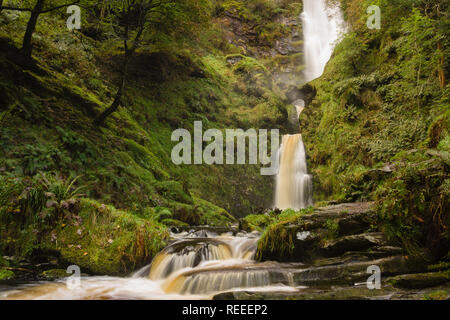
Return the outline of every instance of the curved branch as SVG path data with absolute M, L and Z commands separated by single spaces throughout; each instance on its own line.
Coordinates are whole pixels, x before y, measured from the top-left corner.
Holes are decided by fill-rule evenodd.
M 26 8 L 20 8 L 14 7 L 2 6 L 1 8 L 0 6 L 0 10 L 4 10 L 21 11 L 32 12 L 33 10 L 34 9 Z
M 74 5 L 80 2 L 80 0 L 78 0 L 71 3 L 66 4 L 39 11 L 38 13 L 40 14 L 45 13 L 66 7 L 73 5 Z M 22 8 L 5 6 L 2 6 L 1 5 L 0 10 L 9 10 L 16 11 L 29 12 L 33 12 L 33 9 L 29 8 Z
M 53 7 L 51 8 L 40 11 L 39 13 L 45 13 L 59 9 L 73 5 L 74 5 L 80 2 L 80 0 L 76 0 L 78 1 L 74 1 L 74 2 L 62 5 Z

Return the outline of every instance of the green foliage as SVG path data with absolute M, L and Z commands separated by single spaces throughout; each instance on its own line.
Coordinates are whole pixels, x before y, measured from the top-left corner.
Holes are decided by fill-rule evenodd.
M 309 170 L 313 173 L 315 200 L 358 201 L 377 200 L 383 229 L 391 238 L 395 239 L 412 253 L 419 253 L 424 246 L 436 258 L 445 253 L 448 236 L 447 194 L 448 166 L 448 83 L 445 87 L 445 79 L 448 75 L 448 62 L 443 57 L 448 56 L 448 40 L 443 27 L 448 25 L 448 4 L 418 1 L 372 1 L 340 0 L 351 30 L 336 47 L 322 77 L 310 83 L 317 88 L 317 95 L 310 106 L 303 111 L 301 121 L 302 132 L 307 150 Z M 380 6 L 382 13 L 382 24 L 380 30 L 369 30 L 366 25 L 367 18 L 366 7 L 374 4 Z
M 273 220 L 273 219 L 270 215 L 262 214 L 253 214 L 247 216 L 242 219 L 245 222 L 241 222 L 241 226 L 245 225 L 245 230 L 248 231 L 254 231 L 254 230 L 262 232 Z
M 339 232 L 339 224 L 334 220 L 333 220 L 330 219 L 325 222 L 325 226 L 327 230 L 327 240 L 331 240 L 336 238 L 338 236 Z
M 124 211 L 118 210 L 111 206 L 107 206 L 88 199 L 81 199 L 78 215 L 64 224 L 58 225 L 52 232 L 53 236 L 46 237 L 41 247 L 59 251 L 62 257 L 67 263 L 79 265 L 81 269 L 95 274 L 108 275 L 124 275 L 150 262 L 153 257 L 166 245 L 165 240 L 169 237 L 166 227 L 149 218 L 143 219 Z
M 5 221 L 11 220 L 27 224 L 40 221 L 53 222 L 62 216 L 63 212 L 73 206 L 83 194 L 81 192 L 87 186 L 80 186 L 76 187 L 75 183 L 79 177 L 72 179 L 65 179 L 55 173 L 48 174 L 40 173 L 32 179 L 26 178 L 24 179 L 4 176 L 0 176 L 0 214 Z
M 0 281 L 5 280 L 9 280 L 14 278 L 15 276 L 14 272 L 10 270 L 4 270 L 0 269 Z
M 295 241 L 296 233 L 294 228 L 289 228 L 289 225 L 300 223 L 304 215 L 313 213 L 312 207 L 298 211 L 289 209 L 282 212 L 280 215 L 276 216 L 272 223 L 266 228 L 258 243 L 257 255 L 257 259 L 260 259 L 262 252 L 268 252 L 274 254 L 278 257 L 289 256 L 295 248 L 294 241 Z
M 449 165 L 448 158 L 440 159 L 439 154 L 427 153 L 415 153 L 397 156 L 397 170 L 394 176 L 379 187 L 376 193 L 379 213 L 386 232 L 391 238 L 401 242 L 408 251 L 413 254 L 417 252 L 419 247 L 426 247 L 435 260 L 447 255 L 449 239 L 448 226 L 450 222 L 448 204 L 450 199 L 449 176 L 444 168 Z

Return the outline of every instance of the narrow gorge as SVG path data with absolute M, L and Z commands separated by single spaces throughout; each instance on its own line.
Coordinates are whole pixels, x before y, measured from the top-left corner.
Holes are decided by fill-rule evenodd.
M 444 28 L 449 19 L 440 1 L 435 6 L 396 0 L 393 6 L 382 1 L 384 30 L 368 28 L 368 0 L 329 0 L 168 1 L 161 19 L 152 21 L 145 5 L 130 8 L 85 2 L 90 9 L 80 30 L 69 33 L 57 12 L 41 17 L 29 50 L 21 36 L 29 17 L 24 9 L 0 9 L 0 103 L 0 248 L 0 300 L 135 300 L 251 300 L 368 299 L 372 300 L 449 299 L 449 170 L 447 47 Z M 262 164 L 231 165 L 174 163 L 171 154 L 175 142 L 171 133 L 182 128 L 189 136 L 197 122 L 216 137 L 230 128 L 281 130 L 277 175 L 259 175 Z M 379 270 L 381 279 L 374 289 L 369 282 L 373 270 Z M 75 267 L 81 272 L 80 278 L 70 277 L 65 269 Z M 203 137 L 193 145 L 201 149 L 207 141 Z M 131 23 L 138 12 L 147 18 Z

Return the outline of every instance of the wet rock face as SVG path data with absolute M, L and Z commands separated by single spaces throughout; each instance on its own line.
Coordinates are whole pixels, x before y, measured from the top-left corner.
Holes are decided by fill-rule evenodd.
M 295 15 L 291 12 L 281 13 L 269 22 L 282 27 L 286 31 L 281 35 L 267 37 L 267 30 L 261 30 L 262 25 L 261 22 L 249 21 L 232 12 L 223 12 L 220 17 L 219 20 L 224 29 L 228 43 L 238 48 L 241 54 L 258 59 L 266 59 L 271 61 L 267 65 L 272 77 L 273 82 L 284 92 L 291 86 L 295 86 L 303 83 L 304 74 L 303 76 L 304 62 L 303 53 L 304 49 L 302 25 L 299 16 Z M 229 64 L 233 65 L 239 62 L 239 57 L 233 57 L 226 60 Z
M 330 242 L 328 242 L 324 245 L 322 247 L 324 255 L 333 256 L 331 257 L 346 253 L 349 251 L 355 251 L 369 249 L 373 247 L 380 246 L 386 244 L 386 242 L 382 233 L 366 233 L 362 234 L 358 234 L 349 236 L 344 236 Z
M 409 260 L 402 256 L 393 256 L 374 260 L 366 259 L 358 262 L 354 261 L 319 267 L 312 267 L 300 270 L 297 271 L 294 275 L 294 280 L 296 284 L 304 285 L 337 284 L 353 285 L 358 282 L 365 282 L 369 275 L 367 272 L 367 268 L 371 266 L 378 266 L 383 276 L 390 276 L 423 271 L 425 268 L 425 264 L 415 260 Z

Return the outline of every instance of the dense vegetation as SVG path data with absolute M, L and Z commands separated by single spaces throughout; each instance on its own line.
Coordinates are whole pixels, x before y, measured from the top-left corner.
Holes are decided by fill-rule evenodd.
M 242 216 L 271 205 L 272 179 L 259 175 L 259 166 L 175 166 L 171 160 L 171 131 L 182 127 L 192 131 L 194 121 L 201 120 L 204 128 L 279 128 L 285 132 L 289 129 L 287 101 L 269 72 L 277 66 L 272 57 L 262 57 L 280 36 L 289 35 L 290 27 L 273 21 L 276 17 L 297 15 L 301 10 L 301 3 L 286 0 L 277 5 L 271 1 L 102 1 L 76 1 L 81 8 L 81 29 L 69 31 L 66 26 L 66 1 L 1 1 L 4 7 L 0 14 L 0 124 L 0 255 L 34 258 L 57 254 L 66 263 L 78 263 L 86 272 L 111 274 L 124 273 L 148 262 L 154 254 L 164 246 L 168 227 L 207 224 L 213 226 L 230 225 L 235 219 L 232 215 Z M 230 18 L 244 28 L 243 38 L 235 38 Z M 254 29 L 258 29 L 258 37 L 248 36 Z M 31 39 L 25 39 L 30 27 L 33 31 Z
M 283 134 L 298 128 L 290 122 L 293 115 L 290 93 L 307 88 L 297 87 L 303 70 L 301 26 L 298 19 L 303 2 L 292 0 L 185 0 L 75 1 L 82 9 L 82 29 L 69 31 L 66 25 L 68 0 L 3 1 L 0 17 L 0 266 L 10 264 L 1 256 L 16 256 L 31 259 L 57 255 L 64 264 L 79 264 L 84 271 L 99 274 L 123 274 L 147 263 L 166 243 L 169 228 L 193 225 L 229 226 L 238 218 L 252 214 L 240 222 L 243 229 L 265 231 L 259 246 L 271 246 L 281 252 L 290 250 L 289 239 L 278 239 L 285 225 L 299 220 L 311 211 L 257 214 L 272 205 L 273 180 L 259 174 L 259 165 L 232 166 L 174 165 L 171 160 L 173 129 L 185 128 L 192 132 L 194 121 L 203 121 L 203 131 L 212 128 L 279 128 Z M 308 91 L 317 94 L 299 119 L 307 151 L 309 169 L 313 175 L 316 203 L 376 200 L 382 230 L 412 253 L 425 246 L 436 259 L 448 254 L 449 232 L 449 136 L 448 35 L 449 25 L 447 1 L 401 0 L 340 0 L 348 26 L 348 32 L 339 44 L 322 77 L 309 84 Z M 366 8 L 372 4 L 380 6 L 382 13 L 382 29 L 368 30 Z M 12 277 L 11 271 L 4 269 L 0 278 Z
M 448 15 L 449 9 L 447 1 L 370 1 L 342 0 L 341 4 L 348 24 L 349 31 L 338 45 L 322 77 L 311 84 L 317 89 L 317 96 L 301 119 L 302 130 L 308 151 L 310 167 L 314 175 L 316 200 L 331 199 L 341 201 L 377 200 L 382 225 L 387 234 L 400 241 L 412 252 L 424 244 L 436 258 L 448 253 L 449 234 L 448 230 L 449 222 L 449 127 L 450 107 L 448 78 L 449 66 L 449 44 L 448 33 L 450 21 Z M 367 15 L 364 8 L 376 3 L 381 9 L 381 28 L 372 30 L 366 27 Z

